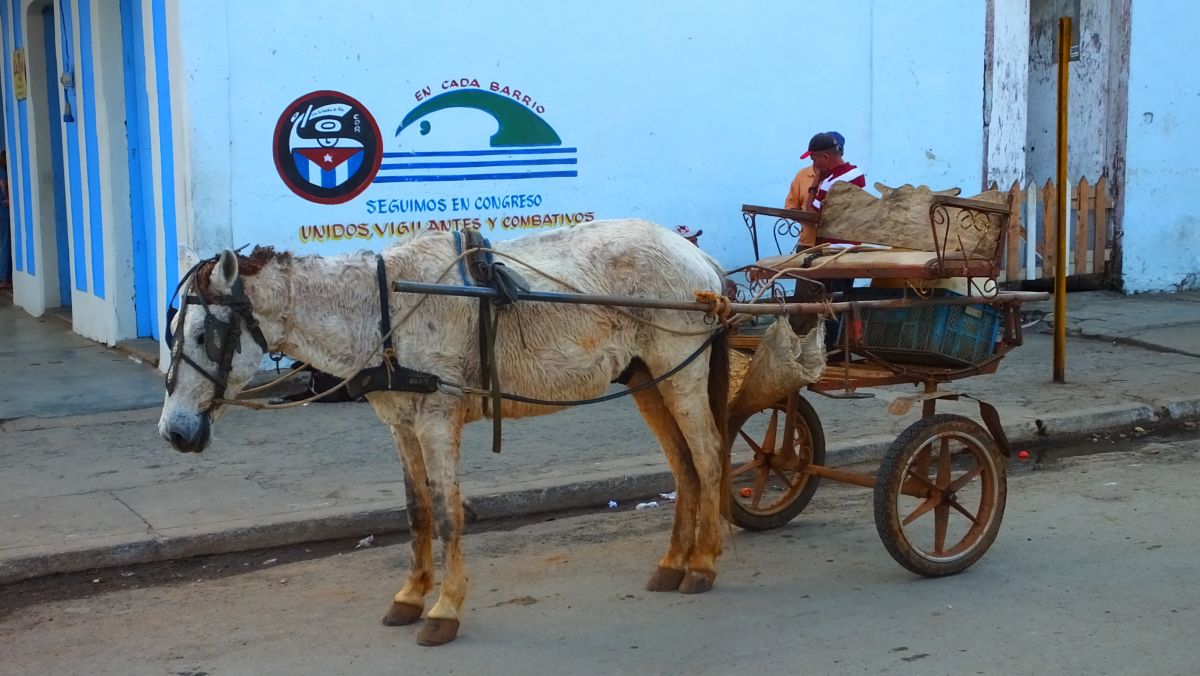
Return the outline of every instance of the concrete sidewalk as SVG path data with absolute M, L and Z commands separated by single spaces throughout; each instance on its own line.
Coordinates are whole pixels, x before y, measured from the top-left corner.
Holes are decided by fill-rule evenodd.
M 155 424 L 163 392 L 159 373 L 122 355 L 74 337 L 56 322 L 37 322 L 7 305 L 0 305 L 0 363 L 6 383 L 0 404 L 0 583 L 54 573 L 406 529 L 402 475 L 388 432 L 364 404 L 319 404 L 276 412 L 233 411 L 219 423 L 212 448 L 200 457 L 174 453 L 158 438 Z M 1046 326 L 1030 328 L 1024 345 L 1006 359 L 997 375 L 952 383 L 948 389 L 978 396 L 996 405 L 1015 444 L 1102 432 L 1127 433 L 1200 417 L 1200 294 L 1131 297 L 1094 292 L 1069 295 L 1068 384 L 1050 384 L 1052 341 Z M 673 487 L 663 456 L 629 400 L 620 400 L 540 418 L 506 422 L 504 454 L 489 453 L 490 428 L 482 423 L 467 427 L 461 477 L 472 521 L 576 507 L 605 508 L 609 499 L 624 503 Z M 810 397 L 822 419 L 833 465 L 876 458 L 917 415 L 888 416 L 886 401 L 913 389 L 902 387 L 878 391 L 875 399 L 839 401 Z M 975 405 L 947 402 L 940 410 L 977 416 Z

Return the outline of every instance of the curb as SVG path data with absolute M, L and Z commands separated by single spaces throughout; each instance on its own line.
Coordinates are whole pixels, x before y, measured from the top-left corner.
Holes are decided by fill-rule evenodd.
M 152 533 L 105 537 L 62 545 L 32 547 L 0 561 L 0 585 L 56 574 L 282 546 L 336 539 L 408 532 L 407 516 L 402 501 L 380 501 L 269 517 L 165 529 Z M 547 480 L 518 488 L 468 497 L 464 500 L 468 524 L 582 508 L 604 509 L 609 500 L 625 502 L 673 490 L 675 484 L 671 473 L 661 465 L 602 470 L 590 473 L 586 479 L 564 483 Z M 1005 428 L 1013 445 L 1054 440 L 1064 441 L 1099 432 L 1109 432 L 1141 424 L 1170 425 L 1200 418 L 1200 397 L 1182 397 L 1158 401 L 1154 404 L 1132 403 L 1100 407 L 1010 423 Z M 825 462 L 832 467 L 880 460 L 895 437 L 876 435 L 828 445 Z
M 108 537 L 82 541 L 68 545 L 31 547 L 16 556 L 0 561 L 0 585 L 55 574 L 131 565 L 289 545 L 364 535 L 407 531 L 407 521 L 403 507 L 390 502 L 361 504 L 265 518 L 166 529 L 153 533 Z

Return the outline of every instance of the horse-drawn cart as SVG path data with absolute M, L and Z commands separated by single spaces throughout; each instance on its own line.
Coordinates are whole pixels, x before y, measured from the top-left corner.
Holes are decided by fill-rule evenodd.
M 894 399 L 888 409 L 902 415 L 919 402 L 923 415 L 890 444 L 876 473 L 857 473 L 825 466 L 825 439 L 819 416 L 800 390 L 762 407 L 731 432 L 734 448 L 732 520 L 744 529 L 761 530 L 782 526 L 805 509 L 822 478 L 874 489 L 875 526 L 887 550 L 906 569 L 925 576 L 941 576 L 964 571 L 987 551 L 999 531 L 1006 500 L 1005 460 L 1011 453 L 996 409 L 977 399 L 983 425 L 961 415 L 936 413 L 938 400 L 970 398 L 941 388 L 946 382 L 995 372 L 1005 353 L 1022 343 L 1020 303 L 1045 298 L 1045 294 L 997 292 L 996 282 L 1008 227 L 1010 202 L 994 191 L 970 200 L 908 187 L 893 192 L 881 185 L 883 200 L 869 201 L 848 185 L 838 185 L 827 204 L 847 204 L 837 198 L 860 201 L 859 215 L 836 210 L 828 223 L 818 223 L 815 214 L 747 205 L 742 209 L 757 258 L 765 219 L 778 253 L 735 271 L 746 275 L 738 296 L 783 303 L 829 299 L 821 282 L 859 278 L 890 288 L 843 288 L 838 305 L 827 307 L 841 318 L 829 328 L 837 332 L 823 369 L 806 391 L 832 398 L 869 398 L 862 390 L 905 383 L 922 387 L 919 393 Z M 823 237 L 869 242 L 880 241 L 879 233 L 860 226 L 880 224 L 882 219 L 902 214 L 884 239 L 903 239 L 904 249 L 865 246 L 821 247 L 814 243 L 814 225 Z M 764 333 L 752 324 L 731 339 L 732 346 L 749 357 L 759 348 Z M 921 212 L 929 217 L 922 233 L 911 214 Z M 794 282 L 794 291 L 780 287 L 781 280 Z
M 893 190 L 880 186 L 885 198 L 878 200 L 847 184 L 838 184 L 826 200 L 826 215 L 745 205 L 743 212 L 756 256 L 761 254 L 759 218 L 775 219 L 769 229 L 778 253 L 729 273 L 745 277 L 741 283 L 728 276 L 722 314 L 730 323 L 732 358 L 728 429 L 734 463 L 731 473 L 730 519 L 745 530 L 764 530 L 783 526 L 804 510 L 822 478 L 874 489 L 876 526 L 888 552 L 907 569 L 925 576 L 941 576 L 964 571 L 984 554 L 998 534 L 1006 499 L 1005 460 L 1011 453 L 997 411 L 985 402 L 940 386 L 965 377 L 995 373 L 1003 356 L 1022 343 L 1020 303 L 1046 299 L 1046 293 L 999 292 L 996 283 L 1009 222 L 1010 202 L 995 191 L 970 199 L 909 187 Z M 921 392 L 892 399 L 888 410 L 900 416 L 919 403 L 923 414 L 890 445 L 876 473 L 858 473 L 826 466 L 823 425 L 803 391 L 836 399 L 860 399 L 875 396 L 862 390 L 901 384 L 921 386 Z M 715 312 L 718 303 L 711 293 L 696 302 L 565 293 L 517 293 L 523 301 Z M 396 282 L 396 291 L 496 298 L 491 288 Z M 936 413 L 938 400 L 975 400 L 984 425 L 962 415 Z M 818 245 L 811 241 L 818 226 L 823 237 L 889 244 Z M 850 288 L 850 278 L 869 279 L 883 287 Z M 821 343 L 827 325 L 831 339 Z
M 180 307 L 168 320 L 171 358 L 159 431 L 180 452 L 200 452 L 210 444 L 212 426 L 228 406 L 281 408 L 240 397 L 267 353 L 279 351 L 339 377 L 350 396 L 364 395 L 391 430 L 404 468 L 413 553 L 411 572 L 382 620 L 390 626 L 426 621 L 417 641 L 432 646 L 455 639 L 468 586 L 461 549 L 464 512 L 458 474 L 462 425 L 487 416 L 495 420 L 498 451 L 500 418 L 533 416 L 620 396 L 603 393 L 612 381 L 625 384 L 668 458 L 679 493 L 670 543 L 645 586 L 649 591 L 699 593 L 712 589 L 722 545 L 721 508 L 748 530 L 781 526 L 804 509 L 821 478 L 875 488 L 876 525 L 890 553 L 907 569 L 930 576 L 960 572 L 982 556 L 997 534 L 1004 507 L 1006 442 L 995 409 L 979 401 L 982 426 L 968 418 L 935 413 L 937 400 L 966 397 L 939 387 L 963 377 L 994 372 L 1005 352 L 1022 343 L 1018 304 L 1046 295 L 997 292 L 996 281 L 1011 205 L 998 193 L 967 200 L 922 189 L 885 190 L 882 201 L 837 183 L 824 203 L 820 223 L 804 213 L 745 207 L 757 261 L 735 272 L 746 277 L 734 299 L 721 294 L 724 273 L 713 259 L 665 228 L 638 219 L 602 222 L 489 245 L 476 233 L 432 233 L 376 254 L 298 257 L 259 247 L 244 257 L 231 250 L 194 264 L 179 284 Z M 920 403 L 924 416 L 894 441 L 875 475 L 826 467 L 823 429 L 803 391 L 841 398 L 871 396 L 862 389 L 904 383 L 923 385 L 921 393 L 892 400 L 894 414 Z M 434 581 L 433 535 L 442 541 L 443 576 L 437 602 L 425 612 Z M 772 232 L 778 255 L 760 259 L 759 217 L 776 218 Z M 825 237 L 889 245 L 838 247 L 814 243 L 813 225 Z M 852 278 L 875 280 L 868 290 L 849 288 Z

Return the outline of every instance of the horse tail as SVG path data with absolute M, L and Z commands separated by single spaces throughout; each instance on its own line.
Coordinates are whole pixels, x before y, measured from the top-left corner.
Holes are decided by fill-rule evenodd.
M 729 369 L 730 365 L 728 331 L 720 328 L 719 333 L 712 343 L 709 361 L 708 394 L 710 407 L 718 433 L 720 448 L 721 478 L 719 486 L 721 514 L 728 520 L 730 513 L 731 477 L 731 441 L 728 436 Z

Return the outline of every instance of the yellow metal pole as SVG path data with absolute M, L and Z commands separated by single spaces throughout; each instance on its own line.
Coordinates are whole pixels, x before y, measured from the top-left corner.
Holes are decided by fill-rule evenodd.
M 1054 324 L 1053 380 L 1057 383 L 1065 383 L 1066 325 L 1066 291 L 1068 208 L 1066 193 L 1067 182 L 1068 88 L 1069 63 L 1072 38 L 1071 17 L 1062 17 L 1059 22 L 1058 43 L 1057 141 L 1057 176 L 1056 191 L 1057 213 L 1057 234 L 1055 246 Z

